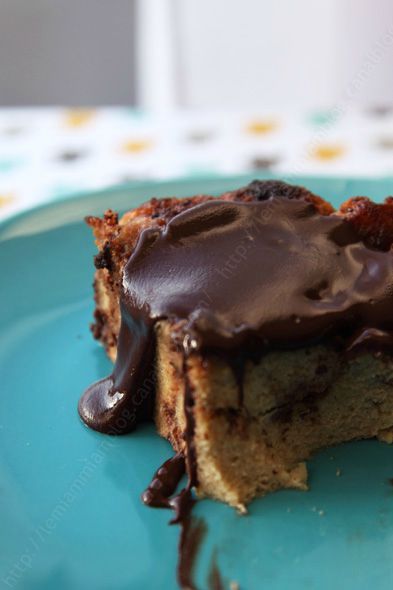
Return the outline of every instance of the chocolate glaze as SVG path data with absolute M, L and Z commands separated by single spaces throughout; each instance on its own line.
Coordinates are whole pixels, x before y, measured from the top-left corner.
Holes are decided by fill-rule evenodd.
M 192 496 L 190 481 L 179 493 L 175 494 L 176 490 L 181 479 L 186 472 L 184 456 L 179 452 L 172 458 L 166 461 L 155 473 L 149 485 L 142 495 L 142 501 L 148 506 L 158 508 L 167 508 L 173 510 L 175 514 L 174 518 L 171 520 L 171 524 L 183 523 L 190 515 L 191 509 L 194 503 Z
M 194 352 L 208 350 L 235 351 L 256 340 L 260 349 L 297 347 L 339 334 L 350 341 L 354 333 L 368 331 L 368 340 L 380 341 L 380 332 L 391 335 L 393 327 L 393 257 L 391 253 L 374 249 L 364 244 L 353 225 L 339 214 L 321 215 L 314 204 L 303 199 L 277 195 L 272 189 L 270 197 L 263 192 L 263 201 L 253 202 L 208 201 L 183 212 L 173 218 L 164 229 L 150 229 L 143 232 L 134 251 L 124 269 L 120 298 L 122 318 L 116 363 L 112 375 L 90 387 L 81 399 L 79 410 L 82 418 L 90 427 L 105 432 L 127 432 L 152 415 L 154 395 L 154 324 L 161 319 L 172 321 L 185 358 Z M 192 392 L 186 393 L 186 412 L 192 417 Z M 192 439 L 192 425 L 188 421 L 189 447 Z
M 177 572 L 177 576 L 180 587 L 185 590 L 197 590 L 193 580 L 196 560 L 200 546 L 207 530 L 206 525 L 202 519 L 192 519 L 189 517 L 183 522 L 179 544 L 179 558 Z
M 153 507 L 170 508 L 172 507 L 169 499 L 175 492 L 181 479 L 185 473 L 185 462 L 184 457 L 181 453 L 177 453 L 175 456 L 164 462 L 162 466 L 157 470 L 153 477 L 151 482 L 148 487 L 142 495 L 142 499 L 145 504 Z
M 180 524 L 181 530 L 178 551 L 178 563 L 177 574 L 180 587 L 190 590 L 195 588 L 193 581 L 193 571 L 199 547 L 206 530 L 205 524 L 201 520 L 191 519 L 191 509 L 195 502 L 192 496 L 190 478 L 187 484 L 180 492 L 176 493 L 177 487 L 185 472 L 186 463 L 184 457 L 181 453 L 177 453 L 174 457 L 166 461 L 155 473 L 148 487 L 142 495 L 142 501 L 148 506 L 158 508 L 165 508 L 173 510 L 175 515 L 169 524 Z
M 349 341 L 346 348 L 346 352 L 349 353 L 357 352 L 361 350 L 379 351 L 388 349 L 393 350 L 393 332 L 374 328 L 366 328 L 356 333 Z
M 185 380 L 184 410 L 186 422 L 186 425 L 184 433 L 184 437 L 186 445 L 186 464 L 190 487 L 197 485 L 197 475 L 196 462 L 194 437 L 195 423 L 193 410 L 194 402 L 193 390 L 189 381 L 187 371 L 185 358 L 184 357 L 183 368 L 183 372 Z
M 214 550 L 211 560 L 209 573 L 208 578 L 208 586 L 209 590 L 225 590 L 225 588 L 219 567 L 218 568 L 217 556 L 217 552 Z

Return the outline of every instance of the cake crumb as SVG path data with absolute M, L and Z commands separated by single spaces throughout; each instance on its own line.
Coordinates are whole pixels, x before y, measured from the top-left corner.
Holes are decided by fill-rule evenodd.
M 391 428 L 389 429 L 383 430 L 378 433 L 378 438 L 379 440 L 388 444 L 393 444 L 393 429 Z
M 336 476 L 339 477 L 341 476 L 342 472 L 340 468 L 337 468 L 336 472 Z
M 231 581 L 230 584 L 230 590 L 240 590 L 240 586 L 239 586 L 238 582 L 234 581 Z
M 319 516 L 324 516 L 325 514 L 324 510 L 319 510 L 318 512 Z
M 246 505 L 245 507 L 245 504 L 239 503 L 236 507 L 237 513 L 241 515 L 245 515 L 249 513 L 248 512 Z

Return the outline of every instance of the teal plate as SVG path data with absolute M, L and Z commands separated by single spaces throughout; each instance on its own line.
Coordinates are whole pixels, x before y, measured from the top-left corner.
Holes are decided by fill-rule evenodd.
M 92 313 L 92 237 L 81 219 L 88 213 L 98 214 L 109 207 L 123 211 L 154 195 L 189 195 L 202 192 L 219 193 L 251 180 L 245 177 L 137 185 L 53 204 L 21 214 L 0 226 L 1 311 L 0 337 L 0 587 L 28 590 L 118 590 L 176 588 L 178 527 L 168 525 L 169 513 L 145 508 L 139 497 L 157 466 L 172 453 L 169 444 L 157 436 L 152 426 L 141 427 L 132 435 L 111 438 L 86 429 L 79 421 L 76 408 L 79 396 L 87 385 L 111 371 L 102 349 L 93 340 L 88 329 Z M 216 560 L 226 588 L 235 580 L 242 590 L 330 589 L 361 590 L 393 588 L 393 485 L 393 448 L 373 440 L 341 446 L 318 454 L 310 463 L 310 492 L 283 491 L 253 502 L 247 516 L 241 516 L 225 505 L 205 500 L 197 504 L 195 514 L 203 519 L 208 528 L 196 563 L 195 580 L 198 589 L 208 588 L 212 559 Z M 392 192 L 392 180 L 294 179 L 337 204 L 349 195 L 366 194 L 379 199 Z

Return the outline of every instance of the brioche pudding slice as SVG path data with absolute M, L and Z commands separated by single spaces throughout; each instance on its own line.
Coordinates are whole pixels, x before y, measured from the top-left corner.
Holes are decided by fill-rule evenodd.
M 115 365 L 112 375 L 92 385 L 80 400 L 80 417 L 91 427 L 107 433 L 129 432 L 142 420 L 154 418 L 159 433 L 170 441 L 179 457 L 184 457 L 190 482 L 200 496 L 206 495 L 240 507 L 256 496 L 281 488 L 307 489 L 306 460 L 320 448 L 350 440 L 375 437 L 393 442 L 393 252 L 393 200 L 376 205 L 363 196 L 348 200 L 337 212 L 330 204 L 305 189 L 276 181 L 255 181 L 246 187 L 217 197 L 154 199 L 119 218 L 109 210 L 102 219 L 89 217 L 86 221 L 93 229 L 99 251 L 96 257 L 94 336 L 102 342 Z

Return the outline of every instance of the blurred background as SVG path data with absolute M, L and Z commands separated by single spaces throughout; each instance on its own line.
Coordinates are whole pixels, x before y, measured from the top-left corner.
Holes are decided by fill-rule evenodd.
M 0 217 L 40 201 L 130 181 L 263 171 L 283 176 L 293 174 L 393 176 L 393 4 L 391 0 L 243 0 L 239 2 L 213 0 L 0 0 Z
M 297 106 L 326 107 L 340 99 L 364 68 L 366 78 L 356 92 L 356 102 L 384 102 L 393 100 L 393 6 L 391 0 L 274 0 L 244 0 L 237 2 L 202 0 L 0 0 L 0 104 L 5 105 L 93 105 L 124 104 L 160 108 L 172 106 L 223 107 Z M 369 59 L 373 67 L 366 68 Z

